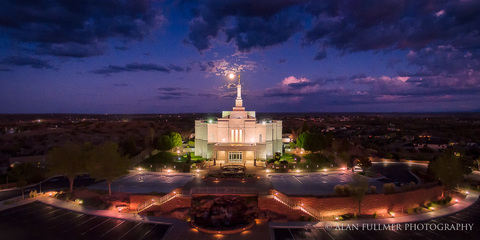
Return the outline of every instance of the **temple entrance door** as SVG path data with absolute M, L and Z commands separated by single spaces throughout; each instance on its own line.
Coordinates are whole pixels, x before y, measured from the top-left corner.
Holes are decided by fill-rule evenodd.
M 229 152 L 228 157 L 228 163 L 237 164 L 243 164 L 243 152 Z

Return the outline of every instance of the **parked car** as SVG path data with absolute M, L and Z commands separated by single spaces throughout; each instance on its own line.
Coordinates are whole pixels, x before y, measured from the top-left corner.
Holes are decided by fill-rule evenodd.
M 359 172 L 363 172 L 363 169 L 361 167 L 357 166 L 356 166 L 354 167 L 353 167 L 352 171 L 356 173 Z

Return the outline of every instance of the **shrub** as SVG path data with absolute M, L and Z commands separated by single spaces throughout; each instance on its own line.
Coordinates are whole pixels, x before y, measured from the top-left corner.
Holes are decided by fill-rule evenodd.
M 373 194 L 377 193 L 376 192 L 376 186 L 370 186 L 370 192 Z
M 83 200 L 83 205 L 85 206 L 93 209 L 104 210 L 108 209 L 111 205 L 110 203 L 107 203 L 98 198 L 87 198 Z
M 390 193 L 394 193 L 395 191 L 395 187 L 393 183 L 386 183 L 383 185 L 384 189 L 384 193 L 386 194 Z
M 415 208 L 411 208 L 407 209 L 407 211 L 408 214 L 414 214 L 412 213 L 416 212 Z
M 409 185 L 410 190 L 413 190 L 415 188 L 416 184 L 415 182 L 410 182 Z
M 335 185 L 334 190 L 337 196 L 338 195 L 340 196 L 344 194 L 344 190 L 342 185 Z
M 373 218 L 377 218 L 377 214 L 376 212 L 373 214 Z
M 313 219 L 310 215 L 308 218 L 308 221 L 313 221 Z
M 350 196 L 350 195 L 352 191 L 352 189 L 350 185 L 344 185 L 343 188 L 344 193 L 346 196 Z
M 57 195 L 57 199 L 67 201 L 69 201 L 74 198 L 74 194 L 70 192 L 65 192 L 67 193 L 62 193 Z

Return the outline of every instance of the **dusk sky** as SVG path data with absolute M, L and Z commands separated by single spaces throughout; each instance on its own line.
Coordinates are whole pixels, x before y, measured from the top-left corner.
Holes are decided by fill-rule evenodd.
M 370 1 L 348 0 L 284 0 L 151 1 L 141 0 L 0 0 L 0 113 L 162 113 L 219 112 L 233 108 L 235 92 L 226 74 L 237 71 L 241 76 L 245 109 L 261 112 L 415 112 L 480 111 L 480 0 L 410 0 L 374 0 Z

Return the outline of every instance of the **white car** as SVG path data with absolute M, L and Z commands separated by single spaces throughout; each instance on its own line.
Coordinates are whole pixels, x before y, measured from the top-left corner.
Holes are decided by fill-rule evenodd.
M 357 166 L 356 166 L 351 170 L 356 173 L 359 172 L 363 172 L 363 169 L 361 167 Z

